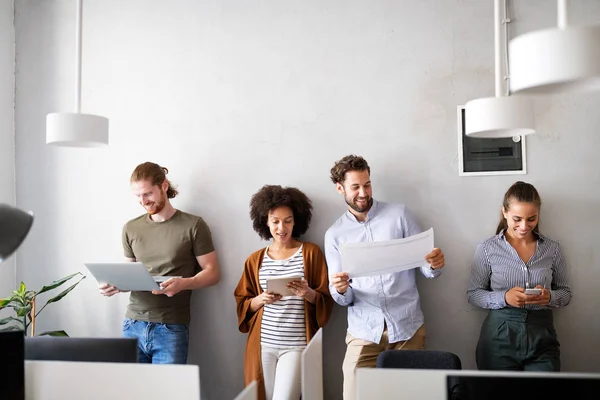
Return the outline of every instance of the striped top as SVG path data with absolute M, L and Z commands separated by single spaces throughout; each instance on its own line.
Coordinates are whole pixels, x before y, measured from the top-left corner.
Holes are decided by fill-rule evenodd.
M 504 231 L 480 243 L 477 247 L 470 277 L 469 286 L 467 293 L 469 302 L 473 305 L 487 309 L 499 309 L 511 306 L 505 302 L 505 293 L 514 287 L 526 287 L 528 283 L 531 289 L 539 285 L 549 289 L 551 297 L 548 306 L 532 305 L 525 305 L 524 308 L 532 310 L 561 307 L 566 305 L 570 302 L 572 294 L 566 275 L 566 265 L 558 242 L 537 233 L 537 244 L 535 252 L 525 264 L 516 251 L 505 238 Z
M 304 298 L 297 296 L 285 296 L 273 304 L 265 304 L 263 312 L 261 327 L 261 345 L 276 348 L 300 348 L 305 347 L 307 342 Z M 304 263 L 301 245 L 297 252 L 288 259 L 280 260 L 274 260 L 269 257 L 267 247 L 259 273 L 259 279 L 262 290 L 267 291 L 267 279 L 277 277 L 304 276 Z

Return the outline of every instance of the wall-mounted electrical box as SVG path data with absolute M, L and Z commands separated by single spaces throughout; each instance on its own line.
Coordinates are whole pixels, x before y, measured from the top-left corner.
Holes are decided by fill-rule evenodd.
M 464 128 L 467 116 L 464 106 L 457 106 L 459 176 L 503 175 L 518 174 L 526 174 L 526 152 L 525 137 L 518 136 L 514 138 L 475 138 L 466 136 Z

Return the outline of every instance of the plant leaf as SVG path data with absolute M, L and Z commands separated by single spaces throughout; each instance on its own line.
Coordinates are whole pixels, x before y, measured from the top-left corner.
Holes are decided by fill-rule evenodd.
M 10 303 L 14 302 L 12 297 L 8 297 L 0 300 L 0 309 L 2 309 L 6 307 L 11 307 Z
M 42 293 L 44 293 L 60 286 L 69 280 L 78 275 L 82 275 L 83 276 L 81 279 L 85 278 L 81 272 L 77 272 L 50 283 L 52 284 L 47 286 L 43 286 L 36 294 L 36 296 Z
M 85 280 L 85 276 L 82 276 L 82 278 L 74 284 L 69 287 L 57 295 L 49 299 L 44 305 L 35 315 L 37 317 L 45 307 L 49 304 L 57 302 L 67 295 L 70 291 L 72 291 L 84 278 Z
M 4 325 L 12 321 L 16 321 L 22 324 L 22 320 L 11 316 L 12 317 L 8 317 L 0 319 L 0 325 Z
M 18 292 L 20 295 L 25 293 L 26 291 L 26 284 L 25 286 L 24 282 L 21 282 L 19 287 Z
M 13 294 L 12 296 L 2 299 L 2 303 L 0 303 L 1 306 L 5 303 L 16 303 L 21 305 L 25 305 L 28 301 L 22 296 L 15 291 L 12 292 L 16 294 Z
M 16 308 L 15 309 L 17 316 L 22 317 L 23 317 L 30 313 L 32 308 L 31 304 L 28 304 L 27 306 Z
M 64 297 L 71 291 L 80 283 L 83 278 L 77 282 L 66 289 L 57 295 L 49 299 L 46 303 L 47 304 L 58 302 L 60 300 Z
M 24 329 L 20 327 L 16 326 L 10 326 L 0 329 L 0 332 L 11 331 L 24 331 Z
M 44 332 L 36 336 L 52 336 L 65 337 L 69 337 L 69 335 L 63 330 L 59 330 L 61 331 L 50 331 Z

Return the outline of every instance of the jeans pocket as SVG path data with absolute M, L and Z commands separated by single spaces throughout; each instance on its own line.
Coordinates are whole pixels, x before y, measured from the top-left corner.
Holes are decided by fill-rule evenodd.
M 172 332 L 186 332 L 188 329 L 188 325 L 186 324 L 171 324 L 165 323 L 163 325 L 166 330 Z
M 130 329 L 131 327 L 135 322 L 136 321 L 128 318 L 126 318 L 123 323 L 123 331 L 126 331 Z

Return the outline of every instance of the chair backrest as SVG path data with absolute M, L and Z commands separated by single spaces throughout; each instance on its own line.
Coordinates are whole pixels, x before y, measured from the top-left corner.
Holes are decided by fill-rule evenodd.
M 138 363 L 138 348 L 137 339 L 129 338 L 97 338 L 63 337 L 40 336 L 38 337 L 25 337 L 25 360 L 34 360 L 69 361 L 94 362 L 111 362 Z
M 460 358 L 455 354 L 450 352 L 429 350 L 389 350 L 381 353 L 378 357 L 376 363 L 376 368 L 394 368 L 427 369 L 448 369 L 461 370 L 462 366 Z

